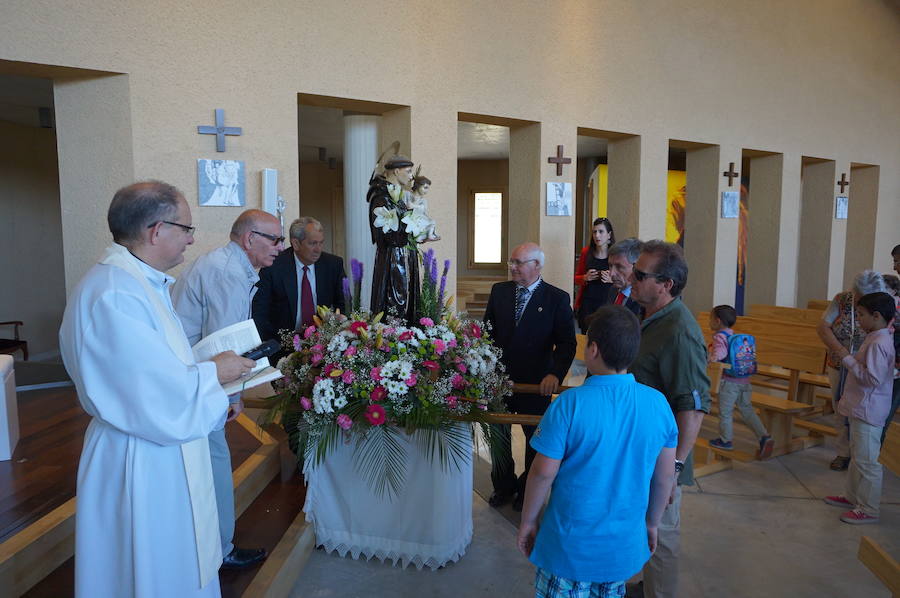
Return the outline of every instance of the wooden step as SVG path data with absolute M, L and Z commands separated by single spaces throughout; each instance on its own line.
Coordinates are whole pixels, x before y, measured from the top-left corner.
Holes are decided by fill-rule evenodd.
M 793 419 L 793 425 L 795 426 L 809 431 L 811 436 L 831 436 L 835 437 L 838 435 L 836 430 L 833 426 L 806 420 L 798 419 Z

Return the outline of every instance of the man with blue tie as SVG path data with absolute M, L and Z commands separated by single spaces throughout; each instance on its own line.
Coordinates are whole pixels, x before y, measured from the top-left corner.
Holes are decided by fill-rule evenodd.
M 543 281 L 540 274 L 545 260 L 544 253 L 536 243 L 526 243 L 515 248 L 509 261 L 510 280 L 493 285 L 483 321 L 490 324 L 493 339 L 503 352 L 501 360 L 513 382 L 540 385 L 540 394 L 516 393 L 507 400 L 509 410 L 516 413 L 543 415 L 550 402 L 550 396 L 557 391 L 573 360 L 576 350 L 574 318 L 568 293 Z M 500 506 L 512 500 L 514 509 L 520 511 L 524 498 L 525 482 L 536 451 L 530 447 L 529 441 L 534 431 L 534 426 L 522 426 L 526 441 L 525 456 L 525 472 L 516 479 L 510 441 L 505 442 L 504 451 L 509 457 L 493 464 L 491 476 L 494 490 L 489 500 L 490 506 Z
M 640 318 L 642 317 L 642 308 L 631 296 L 631 279 L 633 268 L 640 255 L 643 244 L 640 240 L 632 237 L 616 242 L 608 251 L 608 260 L 610 268 L 610 277 L 612 281 L 612 286 L 610 290 L 609 303 L 624 306 Z

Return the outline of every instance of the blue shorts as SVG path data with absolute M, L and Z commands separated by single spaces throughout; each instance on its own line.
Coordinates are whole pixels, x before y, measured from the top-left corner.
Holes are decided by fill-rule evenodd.
M 581 582 L 557 576 L 542 568 L 537 568 L 535 583 L 535 598 L 620 598 L 625 596 L 625 581 L 613 582 Z

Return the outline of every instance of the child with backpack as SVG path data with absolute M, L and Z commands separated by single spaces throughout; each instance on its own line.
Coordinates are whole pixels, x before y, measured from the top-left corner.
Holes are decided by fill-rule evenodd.
M 730 367 L 723 371 L 722 381 L 718 395 L 720 437 L 709 442 L 710 446 L 726 450 L 733 450 L 732 433 L 733 412 L 735 407 L 739 410 L 745 423 L 753 430 L 759 441 L 758 458 L 763 459 L 770 457 L 775 444 L 751 404 L 752 389 L 749 377 L 757 372 L 754 336 L 743 334 L 735 334 L 732 329 L 737 317 L 735 309 L 728 305 L 718 305 L 710 312 L 710 328 L 714 332 L 711 344 L 708 349 L 708 362 L 726 362 Z

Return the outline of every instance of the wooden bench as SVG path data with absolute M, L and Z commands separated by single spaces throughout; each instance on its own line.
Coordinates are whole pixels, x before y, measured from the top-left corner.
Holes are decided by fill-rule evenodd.
M 900 563 L 889 554 L 873 540 L 866 536 L 861 536 L 858 554 L 858 558 L 887 588 L 892 594 L 894 598 L 900 598 Z M 900 476 L 900 423 L 891 423 L 882 446 L 879 460 L 887 469 Z
M 827 384 L 827 377 L 823 376 L 825 364 L 826 350 L 818 336 L 815 326 L 807 324 L 798 324 L 777 320 L 740 316 L 734 327 L 736 333 L 752 334 L 756 340 L 759 375 L 753 379 L 753 384 L 783 390 L 787 393 L 788 399 L 812 404 L 816 387 L 820 387 Z M 713 333 L 709 327 L 709 312 L 702 312 L 696 316 L 707 342 L 711 342 Z M 779 384 L 772 384 L 761 378 L 765 377 L 786 379 L 788 383 L 786 387 Z
M 809 300 L 807 303 L 807 309 L 819 310 L 823 312 L 828 309 L 829 305 L 831 304 L 831 300 Z
M 821 321 L 824 311 L 816 309 L 807 309 L 757 304 L 751 304 L 749 308 L 747 315 L 751 317 L 764 319 L 784 321 L 791 323 L 806 324 L 816 326 Z

